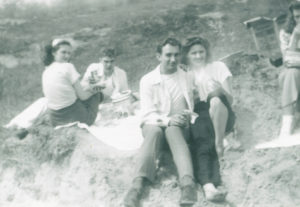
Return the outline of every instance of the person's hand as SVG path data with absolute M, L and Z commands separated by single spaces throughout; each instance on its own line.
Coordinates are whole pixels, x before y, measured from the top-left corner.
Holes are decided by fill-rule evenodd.
M 284 64 L 286 67 L 291 67 L 292 65 L 290 61 L 291 60 L 286 60 L 285 59 Z
M 181 113 L 182 117 L 183 115 L 184 117 L 188 123 L 191 121 L 191 117 L 192 115 L 190 111 L 189 110 L 185 110 Z
M 286 60 L 284 63 L 286 67 L 290 68 L 295 67 L 299 67 L 300 66 L 299 62 L 297 63 L 293 62 L 289 60 Z
M 180 114 L 176 114 L 172 116 L 169 122 L 169 126 L 175 126 L 182 127 L 186 127 L 189 122 L 190 118 L 191 117 L 185 114 L 187 113 L 182 113 Z
M 92 84 L 92 86 L 91 86 L 94 93 L 101 92 L 101 90 L 102 90 L 106 87 L 105 84 L 106 83 L 97 82 L 99 83 Z
M 96 86 L 92 88 L 93 92 L 96 93 L 103 91 L 101 90 L 104 89 L 104 88 L 100 86 Z
M 222 87 L 221 83 L 215 80 L 211 79 L 209 83 L 209 87 L 208 85 L 210 91 L 214 91 L 222 88 Z

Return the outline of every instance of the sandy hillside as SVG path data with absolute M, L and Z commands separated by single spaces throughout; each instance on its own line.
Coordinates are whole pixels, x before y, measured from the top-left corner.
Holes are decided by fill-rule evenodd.
M 5 10 L 15 12 L 2 12 L 0 28 L 2 32 L 0 55 L 0 101 L 1 125 L 6 123 L 26 106 L 42 95 L 40 85 L 41 68 L 40 53 L 43 45 L 51 38 L 61 36 L 72 38 L 76 46 L 74 61 L 76 67 L 82 74 L 90 62 L 97 61 L 99 48 L 108 44 L 115 46 L 120 53 L 116 62 L 128 72 L 131 87 L 136 91 L 139 78 L 156 65 L 154 50 L 156 43 L 167 36 L 175 36 L 183 40 L 187 34 L 206 36 L 212 43 L 214 58 L 218 59 L 228 54 L 244 51 L 226 62 L 234 76 L 233 89 L 235 99 L 234 110 L 238 116 L 235 133 L 228 136 L 229 143 L 222 166 L 222 173 L 224 184 L 228 190 L 227 202 L 218 204 L 206 202 L 199 186 L 199 202 L 194 206 L 223 207 L 300 207 L 300 159 L 299 146 L 279 149 L 254 150 L 256 144 L 274 139 L 278 133 L 280 121 L 278 75 L 282 69 L 271 67 L 267 58 L 255 55 L 253 43 L 249 32 L 240 22 L 258 15 L 275 16 L 284 10 L 283 3 L 279 4 L 276 0 L 268 0 L 260 1 L 260 8 L 252 1 L 201 1 L 191 0 L 184 2 L 177 0 L 170 4 L 170 0 L 161 1 L 156 0 L 152 2 L 142 1 L 129 1 L 118 7 L 96 4 L 92 7 L 78 4 L 78 7 L 54 7 L 50 8 L 39 5 L 31 5 L 20 10 L 12 5 Z M 135 151 L 119 151 L 102 143 L 82 130 L 75 127 L 56 131 L 52 130 L 46 117 L 42 117 L 30 130 L 30 134 L 22 141 L 13 136 L 14 131 L 0 128 L 0 206 L 11 207 L 43 206 L 56 207 L 119 207 L 132 178 L 135 164 Z M 142 207 L 170 207 L 177 206 L 180 192 L 173 164 L 167 154 L 165 164 L 158 170 L 156 182 L 147 190 L 142 201 Z

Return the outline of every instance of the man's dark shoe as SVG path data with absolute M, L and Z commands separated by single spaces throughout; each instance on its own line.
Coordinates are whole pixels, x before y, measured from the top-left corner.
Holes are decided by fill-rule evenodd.
M 181 187 L 181 192 L 180 205 L 183 206 L 187 206 L 192 205 L 197 202 L 197 192 L 196 185 L 194 184 L 192 185 L 186 185 Z
M 141 189 L 134 188 L 130 188 L 130 189 L 127 193 L 124 199 L 124 202 L 123 203 L 125 207 L 139 207 L 140 201 L 142 194 L 142 193 Z

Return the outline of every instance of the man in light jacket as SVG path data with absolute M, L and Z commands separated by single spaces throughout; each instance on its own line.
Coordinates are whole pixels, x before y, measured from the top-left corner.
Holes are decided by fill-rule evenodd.
M 100 57 L 98 63 L 93 63 L 89 65 L 83 77 L 82 81 L 83 85 L 87 85 L 99 81 L 101 81 L 105 87 L 101 89 L 102 94 L 104 95 L 104 99 L 107 100 L 111 98 L 114 94 L 120 93 L 129 89 L 128 85 L 127 76 L 126 72 L 115 65 L 115 50 L 110 48 L 104 48 Z
M 125 207 L 134 207 L 139 206 L 139 202 L 145 185 L 148 181 L 153 182 L 155 177 L 156 165 L 156 161 L 163 146 L 165 139 L 169 146 L 175 163 L 177 168 L 181 190 L 180 205 L 193 205 L 197 200 L 197 191 L 195 185 L 193 173 L 193 169 L 190 152 L 187 144 L 185 135 L 189 125 L 190 119 L 190 114 L 193 110 L 192 83 L 189 80 L 186 72 L 178 68 L 178 63 L 180 56 L 181 45 L 179 41 L 172 38 L 167 38 L 162 44 L 157 47 L 157 58 L 160 63 L 154 70 L 142 77 L 140 84 L 140 99 L 142 119 L 142 131 L 144 138 L 143 144 L 138 154 L 137 171 L 131 187 L 125 196 L 124 203 Z

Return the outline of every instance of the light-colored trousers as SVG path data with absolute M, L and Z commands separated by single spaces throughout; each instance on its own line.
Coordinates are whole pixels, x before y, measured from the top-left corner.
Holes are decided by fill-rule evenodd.
M 155 178 L 156 168 L 156 160 L 158 159 L 166 141 L 170 148 L 177 170 L 179 176 L 179 180 L 185 176 L 190 176 L 194 179 L 193 173 L 193 169 L 190 151 L 185 138 L 185 129 L 175 126 L 165 127 L 161 127 L 153 125 L 143 125 L 142 132 L 144 137 L 144 141 L 140 149 L 138 154 L 137 167 L 136 177 L 144 177 L 153 182 Z

